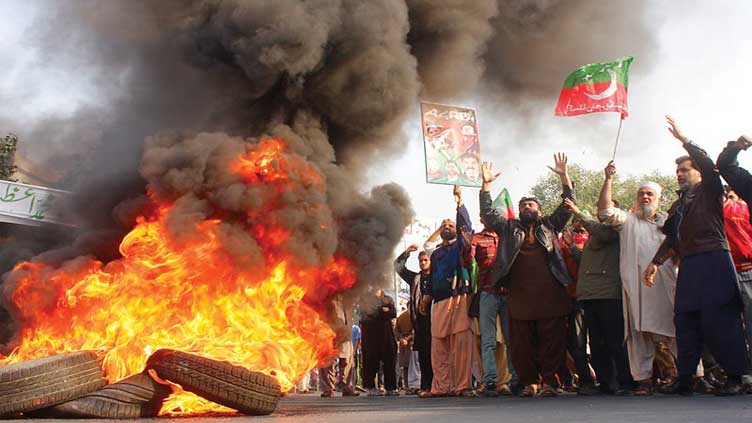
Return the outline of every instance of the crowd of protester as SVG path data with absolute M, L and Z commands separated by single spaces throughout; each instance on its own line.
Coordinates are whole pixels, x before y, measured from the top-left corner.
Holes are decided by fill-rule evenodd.
M 459 187 L 455 185 L 456 219 L 446 219 L 418 253 L 418 271 L 407 269 L 408 258 L 420 248 L 412 244 L 394 261 L 395 271 L 411 288 L 407 308 L 398 317 L 393 300 L 378 289 L 359 305 L 360 325 L 353 326 L 342 305 L 333 307 L 344 329 L 338 336 L 340 354 L 330 367 L 319 369 L 318 376 L 322 396 L 366 394 L 370 396 L 416 394 L 422 398 L 453 396 L 467 397 L 508 395 L 552 397 L 566 391 L 584 395 L 715 394 L 725 396 L 752 392 L 752 228 L 748 204 L 752 204 L 752 175 L 738 165 L 737 155 L 752 145 L 752 138 L 744 136 L 728 144 L 715 163 L 668 117 L 669 130 L 688 153 L 675 160 L 679 197 L 665 212 L 660 212 L 663 187 L 649 180 L 641 184 L 626 211 L 611 197 L 616 170 L 614 162 L 608 163 L 597 205 L 578 205 L 564 154 L 556 154 L 553 170 L 562 180 L 562 202 L 549 216 L 543 216 L 539 199 L 525 196 L 518 202 L 519 218 L 492 207 L 491 185 L 499 176 L 489 162 L 482 165 L 483 182 L 479 197 L 481 230 L 474 230 Z M 595 218 L 582 209 L 595 206 Z

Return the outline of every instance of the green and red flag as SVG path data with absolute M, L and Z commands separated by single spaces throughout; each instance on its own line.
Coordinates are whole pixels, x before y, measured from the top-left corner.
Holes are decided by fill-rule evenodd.
M 611 62 L 591 64 L 581 67 L 570 74 L 566 79 L 555 109 L 555 116 L 572 116 L 590 113 L 603 112 L 620 112 L 622 119 L 628 116 L 628 69 L 634 57 L 628 56 Z
M 502 213 L 504 213 L 507 219 L 514 219 L 516 218 L 512 201 L 508 191 L 505 187 L 498 196 L 494 200 L 491 206 L 498 210 Z

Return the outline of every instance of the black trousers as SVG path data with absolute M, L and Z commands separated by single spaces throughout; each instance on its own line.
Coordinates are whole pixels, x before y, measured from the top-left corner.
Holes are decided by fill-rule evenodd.
M 678 350 L 677 365 L 679 376 L 685 383 L 690 380 L 702 355 L 703 345 L 707 347 L 729 377 L 738 377 L 746 372 L 746 346 L 741 315 L 743 308 L 739 290 L 738 277 L 729 253 L 721 250 L 683 257 L 678 275 L 674 317 Z
M 397 390 L 396 362 L 397 354 L 396 340 L 387 338 L 380 342 L 375 339 L 371 339 L 372 342 L 362 344 L 363 364 L 362 368 L 363 388 L 368 389 L 375 389 L 375 381 L 381 365 L 383 362 L 384 388 L 387 390 Z M 365 331 L 362 336 L 364 342 L 366 338 Z
M 414 329 L 415 337 L 413 345 L 413 349 L 418 351 L 418 357 L 421 374 L 420 390 L 425 391 L 430 391 L 433 379 L 433 371 L 431 361 L 431 336 L 430 313 L 427 315 L 418 315 Z
M 573 310 L 569 315 L 567 331 L 567 350 L 573 359 L 579 378 L 580 385 L 592 384 L 593 380 L 590 371 L 589 362 L 586 349 L 587 345 L 587 341 L 586 322 L 583 317 L 583 311 L 581 306 L 578 302 L 574 302 L 573 306 Z
M 419 364 L 421 373 L 420 390 L 425 391 L 430 391 L 431 389 L 433 377 L 433 373 L 431 361 L 431 351 L 430 346 L 428 348 L 424 348 L 418 351 Z
M 590 342 L 591 360 L 598 382 L 604 387 L 610 387 L 616 369 L 616 381 L 621 389 L 631 389 L 634 385 L 634 381 L 631 375 L 627 350 L 624 343 L 624 331 L 623 308 L 621 299 L 601 299 L 599 300 L 581 300 L 584 312 L 585 324 Z
M 676 329 L 678 353 L 677 366 L 680 378 L 687 380 L 691 379 L 695 373 L 696 367 L 703 354 L 703 343 L 707 346 L 715 359 L 729 376 L 740 376 L 746 372 L 746 346 L 743 332 L 741 316 L 742 307 L 739 301 L 734 302 L 721 306 L 707 307 L 695 311 L 675 313 L 674 320 Z

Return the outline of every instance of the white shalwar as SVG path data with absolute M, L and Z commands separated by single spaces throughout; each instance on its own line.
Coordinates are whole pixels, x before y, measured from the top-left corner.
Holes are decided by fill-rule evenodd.
M 620 233 L 620 273 L 622 281 L 625 334 L 632 376 L 637 381 L 651 378 L 657 342 L 666 342 L 676 357 L 675 325 L 673 321 L 677 271 L 672 259 L 659 266 L 652 288 L 645 286 L 642 281 L 644 271 L 650 263 L 665 237 L 660 230 L 666 219 L 666 214 L 658 214 L 656 221 L 641 219 L 633 213 L 615 208 L 609 208 L 600 212 L 606 223 L 613 225 Z

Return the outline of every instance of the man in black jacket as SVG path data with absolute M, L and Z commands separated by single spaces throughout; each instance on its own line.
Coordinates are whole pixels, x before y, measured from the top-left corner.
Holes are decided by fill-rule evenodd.
M 485 223 L 499 235 L 497 255 L 491 269 L 491 278 L 509 288 L 510 333 L 513 364 L 518 374 L 519 382 L 526 387 L 520 392 L 520 396 L 534 396 L 537 392 L 537 384 L 540 376 L 543 382 L 541 396 L 556 396 L 558 383 L 556 372 L 564 363 L 566 356 L 567 317 L 571 311 L 571 302 L 565 291 L 565 286 L 572 283 L 557 243 L 557 235 L 571 218 L 571 211 L 562 203 L 551 216 L 542 218 L 540 202 L 534 198 L 523 198 L 519 203 L 519 219 L 507 219 L 491 205 L 490 184 L 497 179 L 490 163 L 483 163 L 483 184 L 480 194 L 481 216 Z M 563 187 L 562 198 L 573 199 L 572 186 L 567 170 L 567 157 L 558 153 L 555 157 L 555 168 L 549 168 L 560 176 Z
M 418 352 L 418 359 L 421 373 L 420 392 L 427 392 L 431 390 L 433 375 L 431 363 L 431 323 L 430 309 L 424 314 L 419 313 L 418 308 L 430 274 L 431 263 L 429 254 L 425 251 L 421 251 L 418 256 L 420 272 L 416 273 L 406 268 L 406 263 L 411 253 L 418 250 L 418 245 L 412 244 L 394 262 L 395 271 L 410 287 L 409 311 L 414 333 L 413 350 Z
M 678 350 L 677 365 L 679 374 L 678 393 L 684 395 L 692 395 L 693 376 L 702 354 L 703 344 L 707 345 L 728 376 L 727 384 L 719 391 L 718 395 L 737 395 L 740 390 L 741 376 L 744 372 L 746 351 L 742 329 L 741 312 L 742 308 L 734 265 L 731 258 L 724 228 L 723 213 L 724 188 L 713 162 L 702 149 L 689 140 L 671 117 L 667 117 L 670 133 L 681 142 L 689 155 L 677 158 L 677 179 L 681 189 L 680 196 L 669 209 L 669 216 L 663 228 L 666 237 L 644 273 L 645 284 L 651 286 L 659 265 L 667 259 L 672 251 L 679 255 L 680 261 L 674 311 Z

